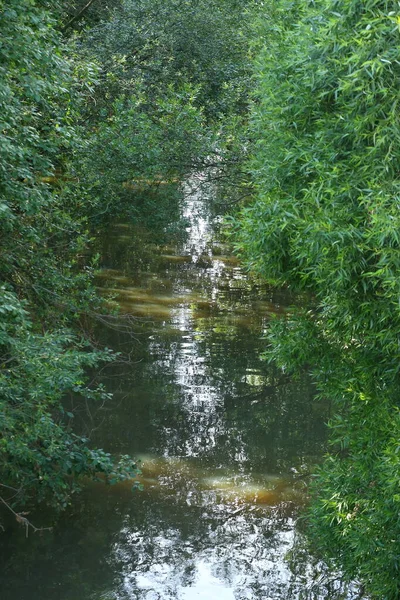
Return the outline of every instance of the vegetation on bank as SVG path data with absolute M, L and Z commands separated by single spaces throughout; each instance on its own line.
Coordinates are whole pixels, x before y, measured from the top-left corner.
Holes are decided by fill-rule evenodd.
M 91 65 L 67 59 L 55 19 L 37 3 L 17 0 L 0 3 L 0 132 L 0 255 L 0 316 L 0 494 L 2 503 L 20 514 L 21 508 L 32 496 L 61 508 L 66 506 L 72 492 L 78 489 L 78 476 L 104 473 L 111 477 L 134 477 L 137 471 L 135 464 L 125 456 L 118 462 L 101 450 L 90 448 L 85 437 L 76 435 L 71 429 L 72 414 L 65 413 L 61 401 L 66 394 L 103 399 L 108 395 L 101 387 L 87 387 L 84 370 L 112 357 L 110 351 L 93 348 L 85 336 L 80 323 L 84 316 L 103 309 L 90 285 L 92 265 L 85 265 L 83 256 L 89 240 L 85 210 L 81 208 L 82 198 L 78 193 L 70 194 L 67 185 L 52 185 L 57 173 L 67 173 L 69 162 L 76 152 L 82 151 L 80 119 L 80 108 L 92 93 Z
M 313 542 L 318 551 L 333 559 L 349 578 L 359 578 L 373 598 L 396 600 L 400 594 L 400 426 L 399 403 L 400 375 L 400 292 L 399 133 L 400 21 L 397 2 L 325 0 L 294 2 L 272 2 L 258 21 L 258 39 L 264 39 L 256 59 L 256 90 L 250 130 L 254 141 L 254 154 L 250 166 L 257 189 L 254 200 L 243 208 L 236 221 L 238 248 L 250 268 L 275 284 L 310 294 L 311 307 L 275 324 L 268 336 L 267 356 L 292 373 L 308 367 L 321 395 L 334 401 L 330 452 L 319 470 L 314 488 L 315 496 L 310 516 Z

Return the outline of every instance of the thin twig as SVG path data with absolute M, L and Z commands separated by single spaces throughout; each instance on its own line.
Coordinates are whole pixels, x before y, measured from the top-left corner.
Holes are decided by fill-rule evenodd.
M 70 20 L 62 29 L 62 33 L 65 33 L 68 28 L 80 18 L 83 14 L 95 1 L 96 0 L 89 0 L 89 2 L 73 17 Z
M 0 496 L 0 502 L 4 504 L 8 510 L 12 512 L 16 519 L 21 525 L 25 526 L 26 533 L 26 537 L 28 537 L 29 527 L 31 527 L 35 533 L 39 531 L 50 531 L 54 528 L 50 527 L 43 527 L 39 528 L 32 524 L 22 513 L 18 513 L 12 509 L 12 507 L 5 501 L 3 497 Z

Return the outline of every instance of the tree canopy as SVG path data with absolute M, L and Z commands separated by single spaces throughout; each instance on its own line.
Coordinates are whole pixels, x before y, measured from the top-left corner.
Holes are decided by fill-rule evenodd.
M 138 470 L 133 461 L 124 456 L 119 463 L 103 451 L 89 448 L 87 439 L 72 432 L 70 426 L 72 414 L 66 414 L 61 401 L 67 393 L 90 397 L 105 398 L 106 394 L 102 387 L 86 387 L 84 373 L 86 368 L 113 357 L 110 351 L 91 348 L 78 324 L 83 314 L 100 310 L 101 305 L 90 286 L 90 268 L 83 272 L 81 255 L 88 241 L 83 210 L 78 209 L 80 198 L 65 194 L 62 187 L 56 189 L 52 184 L 58 170 L 67 169 L 68 159 L 80 146 L 76 117 L 79 105 L 90 85 L 87 78 L 83 81 L 75 75 L 75 64 L 65 57 L 55 21 L 51 14 L 33 2 L 26 0 L 3 3 L 0 9 L 0 28 L 2 35 L 0 50 L 0 195 L 0 250 L 1 254 L 0 323 L 0 467 L 2 502 L 17 509 L 33 495 L 37 501 L 45 500 L 58 507 L 65 507 L 72 492 L 79 487 L 76 477 L 82 474 L 96 476 L 102 472 L 111 478 L 134 477 Z M 81 71 L 90 72 L 90 65 L 81 65 Z

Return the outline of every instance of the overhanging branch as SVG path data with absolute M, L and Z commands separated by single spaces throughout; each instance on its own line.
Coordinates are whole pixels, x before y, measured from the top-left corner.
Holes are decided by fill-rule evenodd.
M 96 0 L 89 0 L 89 2 L 73 17 L 70 20 L 62 29 L 62 33 L 65 33 L 67 29 L 71 27 L 75 22 L 81 18 L 81 17 L 87 10 Z

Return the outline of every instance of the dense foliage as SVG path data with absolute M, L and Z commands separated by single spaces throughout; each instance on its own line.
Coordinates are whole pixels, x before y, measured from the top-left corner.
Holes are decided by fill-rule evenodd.
M 399 140 L 400 40 L 398 3 L 375 0 L 368 1 L 274 2 L 258 23 L 258 34 L 266 41 L 257 56 L 257 86 L 251 129 L 256 152 L 251 167 L 258 187 L 255 200 L 243 209 L 237 221 L 238 246 L 250 267 L 272 282 L 310 294 L 310 308 L 275 324 L 270 337 L 268 355 L 292 373 L 306 366 L 311 370 L 321 395 L 333 399 L 336 415 L 331 422 L 332 450 L 320 469 L 311 521 L 315 544 L 338 562 L 348 577 L 359 577 L 372 597 L 395 600 L 400 594 L 400 453 L 399 387 L 400 383 L 400 301 Z
M 99 303 L 90 287 L 90 268 L 81 273 L 83 251 L 87 241 L 83 213 L 78 208 L 80 198 L 65 194 L 62 186 L 55 188 L 52 184 L 57 170 L 67 169 L 68 156 L 80 147 L 75 113 L 88 88 L 74 73 L 74 64 L 63 57 L 55 22 L 49 13 L 27 0 L 1 2 L 0 15 L 1 44 L 0 49 L 0 213 L 1 284 L 0 289 L 0 469 L 1 501 L 16 510 L 32 495 L 37 501 L 45 500 L 58 507 L 64 507 L 73 491 L 78 488 L 77 477 L 81 475 L 97 476 L 101 472 L 112 478 L 134 477 L 137 471 L 134 463 L 125 457 L 118 463 L 103 451 L 89 448 L 87 439 L 72 432 L 70 425 L 73 415 L 65 413 L 61 401 L 67 393 L 103 399 L 107 394 L 100 388 L 88 388 L 84 382 L 84 369 L 111 358 L 111 352 L 94 350 L 83 338 L 78 326 L 82 314 L 99 309 Z M 90 72 L 90 65 L 82 65 L 80 70 Z
M 137 207 L 132 204 L 132 188 L 137 194 L 142 183 L 145 191 L 141 202 L 151 204 L 150 186 L 163 191 L 160 181 L 170 183 L 192 171 L 218 169 L 219 181 L 228 168 L 231 185 L 241 180 L 241 160 L 245 152 L 243 141 L 237 134 L 238 124 L 246 115 L 249 85 L 248 22 L 242 3 L 232 0 L 208 0 L 194 1 L 170 0 L 166 2 L 121 0 L 117 9 L 110 11 L 109 18 L 97 22 L 75 37 L 76 52 L 98 66 L 97 81 L 92 99 L 87 106 L 84 154 L 75 160 L 74 175 L 93 202 L 98 203 L 93 212 L 106 217 L 123 212 L 137 216 Z M 163 212 L 162 196 L 159 195 L 159 210 Z

